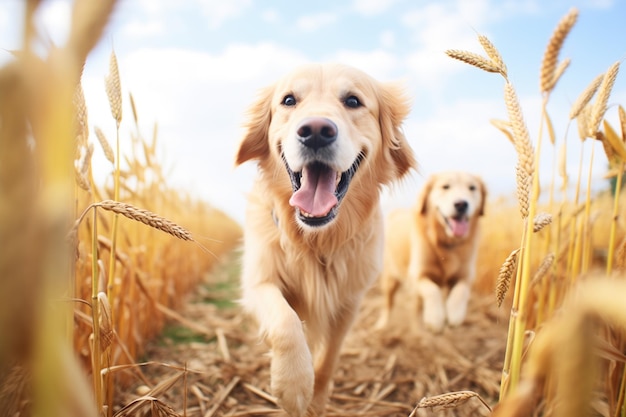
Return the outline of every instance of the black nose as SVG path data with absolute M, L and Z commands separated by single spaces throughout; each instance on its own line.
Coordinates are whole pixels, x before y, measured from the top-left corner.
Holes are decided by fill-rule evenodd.
M 338 131 L 336 124 L 327 118 L 319 117 L 305 118 L 299 125 L 296 133 L 299 141 L 304 145 L 315 150 L 330 145 L 337 139 Z
M 458 214 L 464 214 L 467 212 L 468 208 L 468 202 L 464 200 L 458 200 L 460 201 L 456 201 L 454 204 L 455 209 Z

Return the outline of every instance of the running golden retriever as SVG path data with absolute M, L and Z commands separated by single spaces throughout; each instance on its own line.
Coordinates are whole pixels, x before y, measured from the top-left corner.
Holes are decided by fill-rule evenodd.
M 380 281 L 385 303 L 377 327 L 382 328 L 387 324 L 394 302 L 394 296 L 403 280 L 410 280 L 410 284 L 423 304 L 423 321 L 428 328 L 436 332 L 441 331 L 447 322 L 450 326 L 458 326 L 464 321 L 475 272 L 475 261 L 478 244 L 479 217 L 483 215 L 486 195 L 486 189 L 482 180 L 473 174 L 457 171 L 447 171 L 430 176 L 420 193 L 416 207 L 412 209 L 400 209 L 390 213 L 387 219 L 384 270 Z
M 405 176 L 415 164 L 414 156 L 400 127 L 409 111 L 406 96 L 398 85 L 379 82 L 357 69 L 336 64 L 309 64 L 298 69 L 262 91 L 250 110 L 245 134 L 236 155 L 236 165 L 252 160 L 258 163 L 258 175 L 250 193 L 246 214 L 242 278 L 242 304 L 257 320 L 261 333 L 271 348 L 271 390 L 287 413 L 294 417 L 324 415 L 331 381 L 337 363 L 342 342 L 356 315 L 363 295 L 382 271 L 383 223 L 378 201 L 381 187 Z

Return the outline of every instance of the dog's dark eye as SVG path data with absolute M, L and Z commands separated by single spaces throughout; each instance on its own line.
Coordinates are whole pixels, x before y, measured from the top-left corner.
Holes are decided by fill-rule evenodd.
M 474 191 L 476 190 L 476 186 L 474 185 L 470 185 L 469 188 L 470 191 Z
M 353 108 L 357 108 L 361 106 L 362 105 L 358 98 L 355 96 L 349 96 L 344 100 L 344 104 L 348 107 Z
M 281 103 L 282 104 L 286 106 L 294 106 L 296 105 L 296 101 L 295 97 L 291 94 L 287 94 L 283 99 Z
M 449 184 L 444 184 L 442 187 L 442 189 L 447 190 L 451 187 L 450 186 Z

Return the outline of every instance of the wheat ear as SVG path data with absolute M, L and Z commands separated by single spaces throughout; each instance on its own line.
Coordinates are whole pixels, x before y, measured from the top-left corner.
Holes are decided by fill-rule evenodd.
M 604 74 L 600 74 L 592 81 L 580 95 L 574 103 L 571 108 L 569 116 L 570 120 L 576 119 L 582 111 L 584 107 L 588 104 L 597 91 L 604 77 Z
M 626 112 L 623 107 L 620 104 L 618 107 L 618 111 L 621 129 L 622 137 L 622 141 L 626 143 Z
M 458 392 L 453 392 L 430 397 L 425 397 L 420 400 L 416 407 L 417 408 L 432 408 L 436 407 L 445 408 L 454 408 L 472 398 L 478 398 L 491 412 L 491 407 L 476 393 L 472 391 L 456 391 Z
M 537 284 L 546 274 L 554 262 L 556 256 L 552 253 L 548 253 L 550 254 L 546 255 L 542 262 L 538 268 L 531 282 L 531 286 Z
M 545 87 L 547 90 L 545 91 L 552 91 L 560 79 L 563 74 L 569 66 L 571 62 L 571 58 L 570 60 L 569 58 L 562 61 L 562 62 L 558 64 L 554 72 L 554 74 L 551 80 Z
M 511 279 L 516 268 L 517 263 L 517 259 L 520 249 L 518 248 L 510 253 L 501 267 L 499 273 L 496 284 L 496 302 L 498 307 L 500 307 L 506 295 L 510 286 Z
M 590 137 L 594 137 L 599 128 L 601 122 L 604 117 L 607 107 L 608 100 L 619 70 L 620 63 L 619 61 L 610 66 L 605 74 L 600 85 L 596 100 L 591 109 L 591 111 L 588 128 L 588 134 Z
M 589 122 L 591 111 L 591 107 L 588 102 L 588 104 L 584 106 L 578 114 L 576 118 L 578 128 L 579 138 L 583 141 L 589 137 L 588 132 L 590 131 L 589 126 Z
M 561 49 L 565 39 L 576 22 L 578 15 L 578 11 L 576 8 L 572 8 L 560 21 L 554 31 L 545 50 L 540 73 L 540 88 L 542 92 L 549 92 L 555 85 L 555 78 L 559 52 Z
M 452 49 L 450 50 L 446 50 L 445 53 L 452 58 L 459 60 L 468 64 L 472 65 L 485 71 L 495 73 L 501 73 L 502 69 L 496 64 L 489 59 L 477 54 L 471 52 Z
M 190 232 L 178 225 L 170 221 L 147 210 L 138 208 L 126 203 L 119 202 L 111 200 L 105 200 L 93 205 L 115 213 L 120 214 L 130 219 L 138 221 L 156 229 L 158 229 L 178 238 L 183 240 L 194 241 L 194 240 Z
M 108 97 L 112 115 L 119 128 L 122 118 L 122 106 L 121 85 L 116 55 L 113 51 L 110 56 L 109 71 L 109 75 L 105 77 L 105 82 L 106 92 Z
M 504 134 L 508 138 L 510 142 L 514 145 L 515 141 L 513 136 L 510 130 L 511 129 L 511 125 L 509 122 L 498 119 L 490 119 L 490 123 Z
M 518 200 L 520 204 L 520 210 L 523 218 L 528 217 L 529 195 L 530 194 L 531 180 L 534 170 L 534 152 L 530 137 L 515 90 L 511 83 L 507 81 L 505 84 L 505 101 L 514 138 L 514 143 L 518 159 L 518 163 L 516 171 Z
M 115 156 L 113 151 L 109 143 L 101 129 L 99 127 L 95 127 L 95 133 L 98 140 L 102 148 L 106 158 L 108 160 L 113 164 L 115 163 Z
M 482 35 L 478 35 L 478 39 L 481 45 L 488 56 L 491 60 L 493 64 L 499 68 L 498 72 L 504 76 L 504 78 L 507 78 L 507 68 L 505 63 L 501 55 L 497 49 L 493 44 L 486 36 Z
M 544 228 L 546 226 L 552 223 L 552 215 L 548 213 L 538 213 L 533 220 L 533 232 L 538 232 Z
M 82 84 L 79 82 L 76 87 L 73 98 L 73 102 L 75 110 L 76 134 L 77 141 L 76 148 L 77 152 L 82 147 L 87 146 L 88 132 L 88 114 Z

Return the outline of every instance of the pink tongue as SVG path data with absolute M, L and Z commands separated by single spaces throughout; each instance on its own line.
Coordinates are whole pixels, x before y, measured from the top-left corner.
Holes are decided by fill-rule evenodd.
M 469 223 L 466 219 L 456 220 L 451 218 L 450 220 L 450 224 L 452 227 L 452 231 L 454 236 L 457 237 L 462 237 L 466 235 L 468 231 L 469 227 Z
M 335 195 L 336 172 L 326 167 L 314 166 L 307 166 L 303 172 L 301 188 L 293 194 L 289 201 L 290 205 L 298 208 L 303 212 L 307 213 L 315 217 L 323 217 L 336 205 L 338 201 Z

